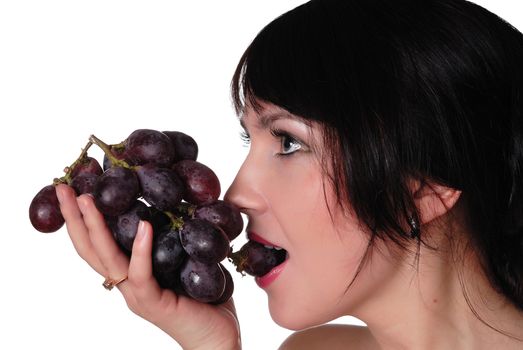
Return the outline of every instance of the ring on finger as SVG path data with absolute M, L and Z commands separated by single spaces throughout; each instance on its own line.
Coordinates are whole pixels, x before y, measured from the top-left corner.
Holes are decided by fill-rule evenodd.
M 116 286 L 124 281 L 128 278 L 126 275 L 125 277 L 118 279 L 113 279 L 109 277 L 106 278 L 102 285 L 105 289 L 110 291 L 111 290 Z

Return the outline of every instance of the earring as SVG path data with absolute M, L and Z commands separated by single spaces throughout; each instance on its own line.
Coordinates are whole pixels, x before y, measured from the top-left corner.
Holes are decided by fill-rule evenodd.
M 415 217 L 413 216 L 411 216 L 408 218 L 408 222 L 411 229 L 410 232 L 410 237 L 413 238 L 419 238 L 420 234 L 420 230 L 419 223 Z

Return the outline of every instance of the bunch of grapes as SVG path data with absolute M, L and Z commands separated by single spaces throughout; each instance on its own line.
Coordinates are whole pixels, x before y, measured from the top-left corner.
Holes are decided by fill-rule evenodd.
M 66 183 L 74 189 L 77 195 L 88 193 L 92 194 L 96 206 L 106 219 L 106 223 L 123 252 L 130 256 L 139 220 L 146 220 L 151 223 L 154 233 L 152 257 L 154 275 L 160 286 L 188 296 L 201 302 L 217 304 L 225 302 L 231 297 L 234 287 L 232 277 L 220 262 L 231 254 L 230 241 L 239 235 L 243 228 L 243 222 L 237 207 L 218 199 L 221 191 L 218 177 L 209 167 L 197 161 L 198 147 L 193 138 L 181 132 L 139 129 L 134 131 L 121 143 L 109 145 L 92 135 L 76 161 L 65 169 L 66 175 L 40 190 L 30 204 L 29 214 L 32 225 L 41 232 L 54 232 L 64 225 L 54 187 L 57 183 Z M 87 151 L 94 143 L 104 151 L 103 169 L 97 160 L 88 156 Z

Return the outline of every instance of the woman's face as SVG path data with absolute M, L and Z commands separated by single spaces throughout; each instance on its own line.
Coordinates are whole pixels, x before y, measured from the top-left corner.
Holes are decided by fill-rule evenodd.
M 332 187 L 326 178 L 321 164 L 322 140 L 321 129 L 315 124 L 308 123 L 271 104 L 263 104 L 259 113 L 249 108 L 240 120 L 251 143 L 248 155 L 226 195 L 226 200 L 234 202 L 248 217 L 247 231 L 249 238 L 271 245 L 284 248 L 288 253 L 286 261 L 261 278 L 257 278 L 258 285 L 264 289 L 268 296 L 270 312 L 275 322 L 288 329 L 300 329 L 328 321 L 351 313 L 369 297 L 379 281 L 387 272 L 387 266 L 382 255 L 373 254 L 371 265 L 366 264 L 351 289 L 346 291 L 368 246 L 368 236 L 351 214 L 344 214 L 337 204 Z

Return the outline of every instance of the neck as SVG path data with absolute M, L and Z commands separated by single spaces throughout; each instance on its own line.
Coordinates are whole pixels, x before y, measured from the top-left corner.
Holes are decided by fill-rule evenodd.
M 523 314 L 493 289 L 479 267 L 478 261 L 470 254 L 461 262 L 451 261 L 445 252 L 451 250 L 441 246 L 435 251 L 421 246 L 418 264 L 403 259 L 394 275 L 388 276 L 380 289 L 375 291 L 374 295 L 366 297 L 351 314 L 359 318 L 366 323 L 370 331 L 383 349 L 521 349 L 523 345 L 523 333 L 520 326 L 523 322 Z

